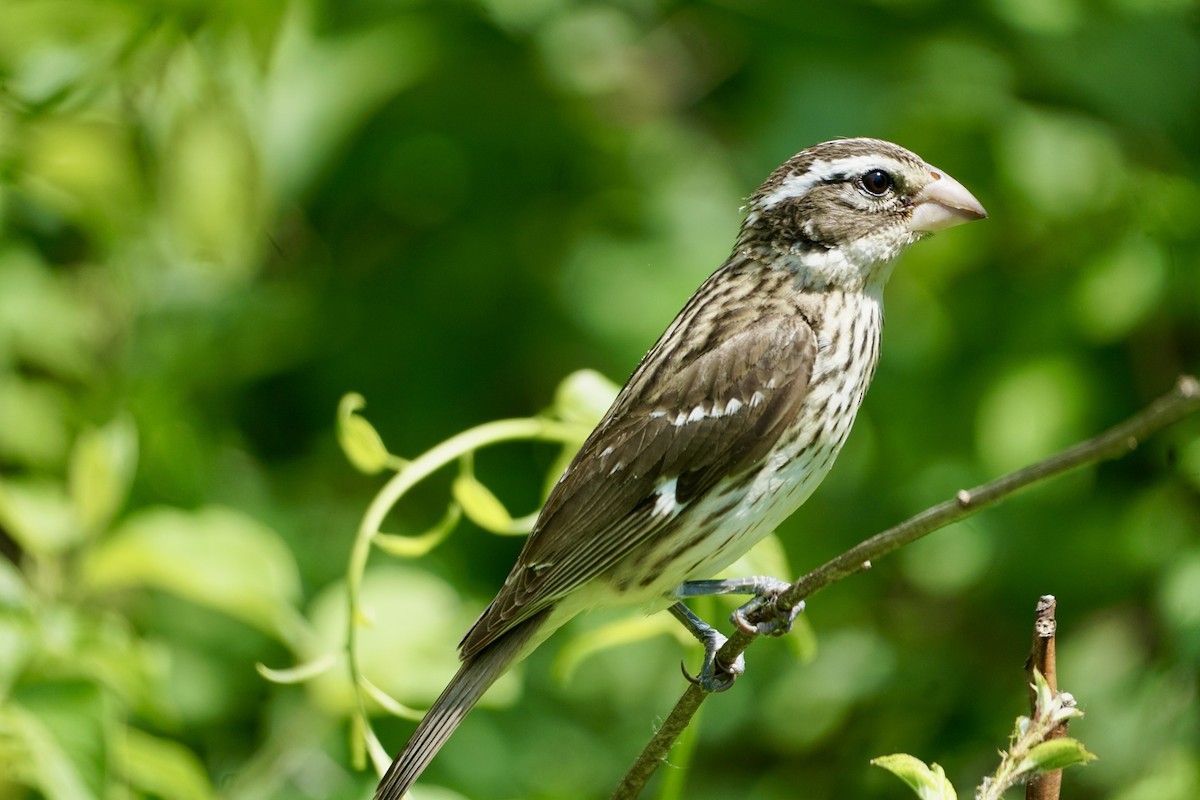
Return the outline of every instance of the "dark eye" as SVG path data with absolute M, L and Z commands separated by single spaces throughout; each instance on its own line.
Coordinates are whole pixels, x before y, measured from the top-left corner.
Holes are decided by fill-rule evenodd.
M 860 182 L 861 187 L 868 193 L 875 196 L 882 196 L 895 186 L 892 176 L 886 171 L 879 169 L 873 169 L 861 175 Z

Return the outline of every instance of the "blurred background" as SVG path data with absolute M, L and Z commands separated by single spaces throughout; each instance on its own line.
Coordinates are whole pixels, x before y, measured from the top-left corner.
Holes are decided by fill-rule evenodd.
M 826 485 L 780 532 L 796 574 L 958 490 L 1045 456 L 1130 414 L 1200 367 L 1200 16 L 1191 0 L 881 0 L 818 4 L 765 0 L 579 2 L 560 0 L 166 2 L 6 0 L 0 8 L 0 798 L 369 798 L 376 776 L 353 768 L 352 698 L 341 666 L 300 685 L 269 683 L 254 666 L 286 667 L 337 651 L 345 636 L 345 573 L 354 529 L 383 478 L 355 472 L 338 448 L 334 422 L 339 397 L 354 390 L 391 451 L 408 457 L 485 420 L 539 413 L 567 373 L 590 367 L 620 383 L 693 290 L 728 254 L 744 199 L 775 166 L 806 145 L 836 136 L 871 135 L 903 143 L 969 186 L 992 216 L 914 247 L 891 280 L 882 365 L 853 435 Z M 1070 797 L 1168 800 L 1200 797 L 1200 419 L 1160 435 L 1124 459 L 1056 480 L 932 537 L 813 598 L 804 657 L 781 641 L 759 643 L 737 688 L 705 705 L 690 768 L 672 773 L 686 798 L 906 798 L 908 790 L 867 760 L 900 750 L 943 765 L 963 795 L 991 768 L 1026 700 L 1023 671 L 1037 596 L 1059 597 L 1059 678 L 1088 714 L 1071 728 L 1100 759 L 1066 776 Z M 563 650 L 616 617 L 590 617 L 562 631 L 472 716 L 428 772 L 418 800 L 606 797 L 683 688 L 677 662 L 700 655 L 666 636 L 607 648 L 563 669 Z M 373 626 L 362 634 L 366 676 L 414 707 L 429 703 L 452 668 L 457 638 L 499 585 L 521 543 L 463 522 L 449 542 L 417 561 L 374 555 L 363 586 Z M 554 447 L 519 443 L 480 454 L 477 474 L 517 514 L 536 509 Z M 423 484 L 388 520 L 389 532 L 420 533 L 445 511 L 450 474 Z M 385 747 L 398 750 L 413 724 L 380 716 L 374 722 Z

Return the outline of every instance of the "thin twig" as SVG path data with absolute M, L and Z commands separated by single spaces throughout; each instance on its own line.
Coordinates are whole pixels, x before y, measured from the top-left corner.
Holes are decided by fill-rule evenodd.
M 1031 652 L 1025 666 L 1026 679 L 1029 686 L 1030 708 L 1031 717 L 1037 713 L 1037 693 L 1033 687 L 1035 670 L 1043 676 L 1051 691 L 1057 693 L 1058 689 L 1056 671 L 1056 598 L 1051 595 L 1045 595 L 1038 599 Z M 1062 780 L 1062 769 L 1033 775 L 1026 784 L 1026 800 L 1059 800 Z M 1046 736 L 1047 740 L 1065 737 L 1068 731 L 1069 720 L 1063 722 Z
M 778 613 L 785 614 L 812 594 L 870 566 L 872 562 L 934 531 L 972 515 L 1029 486 L 1081 466 L 1120 457 L 1135 449 L 1139 442 L 1200 409 L 1200 383 L 1192 376 L 1181 376 L 1172 390 L 1132 417 L 1097 436 L 1032 465 L 972 489 L 961 490 L 954 497 L 862 542 L 801 578 L 778 596 L 773 604 Z M 613 793 L 612 800 L 631 800 L 638 796 L 679 735 L 687 726 L 708 694 L 691 685 L 681 698 Z M 719 663 L 731 664 L 758 636 L 738 627 L 718 653 Z M 762 617 L 771 616 L 770 604 L 764 604 Z M 748 615 L 747 621 L 752 624 L 759 620 L 757 615 Z

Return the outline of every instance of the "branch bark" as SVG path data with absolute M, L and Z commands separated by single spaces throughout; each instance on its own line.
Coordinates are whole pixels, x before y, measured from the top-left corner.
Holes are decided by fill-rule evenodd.
M 1042 674 L 1052 692 L 1058 693 L 1056 669 L 1056 598 L 1051 595 L 1043 595 L 1037 604 L 1031 653 L 1025 665 L 1026 681 L 1029 686 L 1031 716 L 1037 713 L 1036 692 L 1033 688 L 1034 670 Z M 1062 770 L 1056 770 L 1032 776 L 1026 783 L 1026 800 L 1058 800 L 1061 792 Z M 1061 738 L 1067 735 L 1069 721 L 1064 721 L 1047 736 L 1047 740 Z
M 1120 457 L 1132 451 L 1144 439 L 1200 410 L 1200 383 L 1192 376 L 1181 376 L 1172 390 L 1127 420 L 1094 437 L 1039 462 L 979 486 L 958 491 L 954 498 L 924 511 L 907 520 L 864 541 L 807 574 L 777 596 L 773 604 L 765 604 L 758 613 L 746 617 L 751 625 L 779 614 L 785 614 L 814 593 L 871 566 L 872 562 L 934 531 L 972 515 L 1025 488 L 1078 467 Z M 694 684 L 688 688 L 612 794 L 612 800 L 632 800 L 638 796 L 708 695 Z M 758 636 L 739 626 L 718 653 L 719 663 L 731 664 Z

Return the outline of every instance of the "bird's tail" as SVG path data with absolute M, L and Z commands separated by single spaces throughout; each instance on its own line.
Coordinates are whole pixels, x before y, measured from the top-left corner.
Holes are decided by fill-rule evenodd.
M 547 613 L 542 612 L 516 626 L 476 654 L 466 659 L 454 677 L 424 717 L 381 781 L 374 796 L 374 800 L 400 800 L 421 774 L 484 693 L 508 667 L 528 652 L 527 646 L 544 621 Z

